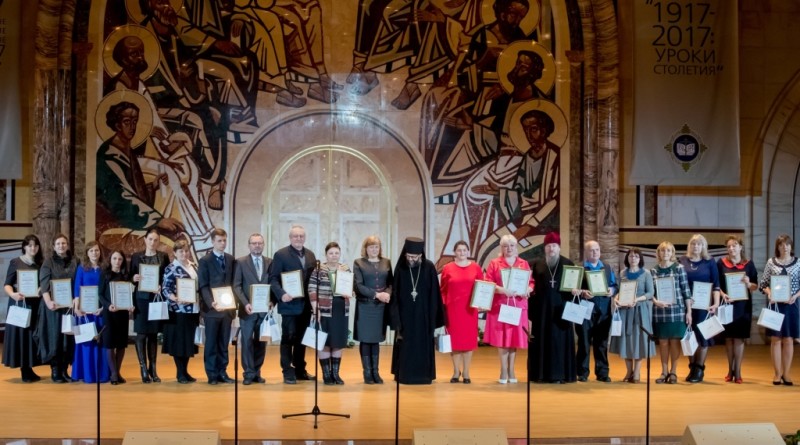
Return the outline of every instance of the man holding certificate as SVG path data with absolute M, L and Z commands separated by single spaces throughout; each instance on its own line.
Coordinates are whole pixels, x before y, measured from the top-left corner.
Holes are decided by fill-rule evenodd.
M 611 326 L 611 301 L 616 293 L 616 277 L 611 268 L 600 260 L 601 250 L 598 242 L 592 240 L 585 243 L 584 248 L 584 274 L 583 287 L 580 294 L 581 298 L 594 304 L 590 318 L 584 321 L 582 325 L 575 327 L 578 339 L 576 360 L 578 368 L 578 380 L 583 382 L 587 381 L 589 374 L 589 351 L 592 350 L 595 362 L 595 375 L 598 381 L 610 383 L 608 357 L 608 339 Z
M 263 255 L 263 250 L 265 242 L 262 234 L 254 233 L 248 239 L 249 254 L 237 259 L 236 263 L 233 286 L 234 293 L 239 301 L 239 311 L 241 331 L 241 354 L 243 370 L 243 385 L 249 385 L 255 382 L 260 383 L 266 383 L 261 374 L 261 370 L 266 354 L 266 343 L 260 341 L 260 327 L 272 305 L 270 301 L 271 288 L 269 282 L 269 273 L 272 259 Z
M 705 320 L 710 316 L 714 316 L 719 305 L 720 282 L 718 269 L 716 263 L 708 253 L 708 243 L 704 236 L 696 234 L 691 237 L 687 247 L 687 254 L 678 260 L 683 265 L 692 293 L 693 302 L 692 309 L 692 328 L 695 332 L 699 345 L 693 357 L 689 358 L 690 373 L 686 378 L 686 382 L 695 383 L 703 382 L 704 377 L 705 363 L 708 347 L 714 345 L 714 338 L 704 338 L 697 325 Z
M 225 308 L 219 302 L 215 301 L 212 289 L 230 287 L 233 283 L 235 260 L 233 256 L 225 252 L 227 244 L 227 234 L 225 230 L 216 227 L 212 232 L 213 250 L 199 260 L 198 275 L 198 285 L 202 299 L 203 317 L 205 325 L 204 363 L 209 385 L 215 385 L 219 383 L 231 383 L 235 381 L 229 377 L 226 370 L 229 362 L 228 351 L 228 346 L 231 336 L 231 324 L 234 317 L 234 310 Z
M 312 272 L 317 265 L 317 260 L 313 252 L 305 248 L 306 232 L 301 225 L 293 225 L 289 233 L 290 245 L 279 250 L 273 255 L 272 269 L 269 275 L 273 296 L 273 303 L 277 303 L 278 313 L 281 314 L 282 336 L 280 348 L 280 363 L 285 384 L 296 384 L 297 380 L 311 380 L 316 377 L 306 371 L 305 348 L 302 344 L 302 337 L 311 320 L 311 306 L 308 297 L 308 284 Z
M 560 237 L 557 231 L 546 234 L 544 241 L 545 257 L 534 261 L 531 265 L 535 287 L 531 302 L 529 315 L 532 323 L 531 339 L 528 363 L 529 379 L 536 382 L 559 383 L 575 382 L 577 378 L 577 365 L 575 359 L 575 337 L 573 323 L 561 318 L 566 304 L 574 299 L 571 292 L 560 292 L 560 284 L 565 266 L 575 266 L 572 261 L 560 255 Z
M 767 329 L 766 333 L 771 338 L 771 352 L 774 370 L 773 384 L 791 386 L 793 381 L 790 375 L 794 348 L 794 339 L 800 337 L 800 312 L 798 298 L 800 294 L 800 263 L 793 251 L 793 239 L 788 235 L 784 234 L 777 237 L 775 244 L 774 257 L 769 259 L 759 282 L 759 287 L 766 295 L 770 304 L 776 304 L 778 312 L 785 316 L 780 330 Z

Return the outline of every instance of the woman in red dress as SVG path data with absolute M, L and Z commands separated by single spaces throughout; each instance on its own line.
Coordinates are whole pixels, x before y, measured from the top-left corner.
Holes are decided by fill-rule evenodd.
M 473 350 L 477 349 L 478 327 L 478 310 L 470 306 L 471 295 L 475 280 L 481 280 L 483 274 L 479 265 L 469 259 L 470 252 L 467 243 L 463 240 L 455 243 L 454 251 L 455 257 L 454 261 L 445 265 L 442 271 L 440 282 L 441 292 L 445 310 L 447 333 L 451 336 L 452 358 L 454 369 L 453 376 L 449 381 L 457 384 L 462 376 L 464 384 L 471 383 L 469 371 Z

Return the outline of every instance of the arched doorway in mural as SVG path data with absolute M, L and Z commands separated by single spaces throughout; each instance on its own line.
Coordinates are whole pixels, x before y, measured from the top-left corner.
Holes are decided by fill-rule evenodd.
M 264 207 L 264 226 L 270 228 L 270 251 L 274 252 L 286 244 L 286 235 L 293 224 L 303 225 L 307 233 L 307 246 L 314 251 L 320 260 L 324 260 L 324 246 L 331 241 L 335 241 L 341 246 L 343 262 L 349 264 L 360 255 L 361 243 L 367 235 L 377 235 L 384 240 L 392 239 L 393 218 L 390 210 L 394 208 L 387 178 L 379 167 L 362 153 L 350 147 L 326 145 L 313 147 L 300 151 L 279 167 L 266 189 Z

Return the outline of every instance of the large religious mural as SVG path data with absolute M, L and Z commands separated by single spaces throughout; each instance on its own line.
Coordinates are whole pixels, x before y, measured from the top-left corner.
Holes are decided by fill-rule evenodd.
M 328 2 L 316 0 L 108 0 L 103 11 L 102 75 L 98 73 L 100 95 L 94 105 L 94 128 L 89 134 L 95 185 L 95 238 L 107 249 L 137 250 L 146 230 L 158 227 L 165 241 L 187 240 L 198 257 L 210 249 L 212 227 L 224 225 L 232 164 L 267 122 L 306 109 L 349 107 L 368 113 L 404 117 L 402 127 L 424 167 L 438 218 L 429 222 L 440 227 L 436 248 L 441 264 L 448 260 L 456 240 L 468 240 L 473 255 L 484 265 L 498 250 L 500 237 L 509 233 L 519 238 L 522 256 L 533 256 L 547 231 L 559 228 L 564 199 L 562 175 L 568 144 L 567 97 L 557 97 L 557 42 L 551 33 L 554 20 L 549 0 L 462 0 L 361 0 Z M 332 40 L 349 39 L 353 53 L 331 52 Z M 387 101 L 377 100 L 388 83 L 396 85 Z M 263 193 L 254 189 L 237 193 Z

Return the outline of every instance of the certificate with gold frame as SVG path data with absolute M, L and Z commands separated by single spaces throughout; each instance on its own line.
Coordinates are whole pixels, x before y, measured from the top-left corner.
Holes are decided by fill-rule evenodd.
M 139 273 L 140 280 L 138 283 L 138 291 L 143 292 L 150 292 L 154 293 L 159 292 L 160 280 L 160 265 L 144 264 L 139 264 Z
M 676 289 L 674 276 L 670 275 L 671 276 L 659 277 L 655 279 L 654 285 L 656 293 L 656 297 L 660 302 L 671 305 L 676 303 L 675 298 L 675 291 Z
M 227 310 L 236 309 L 235 298 L 232 287 L 228 286 L 222 287 L 212 288 L 212 294 L 214 302 L 216 302 L 216 310 Z
M 252 307 L 252 312 L 257 313 L 267 313 L 269 310 L 270 292 L 271 288 L 270 285 L 264 284 L 252 284 L 250 287 L 250 303 Z
M 99 308 L 99 286 L 81 286 L 80 289 L 79 310 L 88 313 L 95 313 Z
M 470 302 L 470 306 L 477 309 L 487 311 L 491 309 L 496 286 L 494 282 L 480 280 L 476 280 L 474 284 Z
M 113 281 L 110 283 L 111 301 L 117 310 L 130 310 L 133 306 L 133 284 L 127 281 Z
M 743 281 L 745 274 L 741 272 L 737 272 L 735 273 L 726 273 L 724 279 L 725 277 L 726 290 L 728 298 L 733 301 L 748 300 L 748 291 L 747 287 Z
M 282 272 L 281 275 L 281 286 L 286 293 L 292 296 L 292 298 L 304 298 L 305 296 L 303 286 L 303 276 L 301 270 L 294 270 L 296 271 Z
M 789 275 L 772 275 L 770 278 L 770 299 L 775 302 L 785 303 L 789 301 L 791 297 L 791 279 Z
M 618 297 L 618 301 L 620 306 L 624 306 L 628 307 L 634 305 L 636 301 L 636 293 L 638 285 L 637 281 L 631 280 L 625 280 L 620 283 L 620 287 Z
M 51 298 L 57 308 L 61 308 L 72 307 L 73 302 L 72 287 L 72 280 L 68 278 L 66 279 L 61 279 L 51 280 Z
M 190 278 L 178 278 L 176 282 L 176 297 L 179 303 L 186 304 L 197 304 L 197 280 Z
M 27 298 L 35 297 L 39 297 L 38 291 L 39 287 L 39 277 L 38 270 L 33 269 L 29 270 L 17 270 L 17 291 Z

